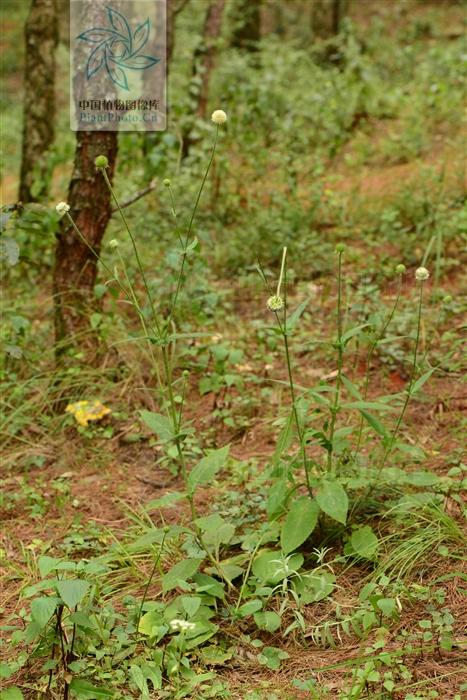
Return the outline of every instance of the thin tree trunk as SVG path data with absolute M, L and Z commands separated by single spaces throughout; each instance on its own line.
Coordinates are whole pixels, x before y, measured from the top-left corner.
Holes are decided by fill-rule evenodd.
M 53 287 L 55 306 L 55 336 L 58 360 L 69 347 L 78 348 L 84 352 L 85 362 L 93 364 L 96 360 L 98 348 L 97 338 L 90 325 L 90 314 L 97 308 L 94 293 L 97 269 L 95 257 L 78 236 L 69 223 L 68 218 L 63 218 L 57 240 Z M 97 172 L 94 163 L 96 156 L 102 154 L 107 156 L 109 162 L 108 175 L 112 181 L 117 151 L 117 132 L 101 131 L 77 131 L 76 136 L 76 148 L 73 174 L 70 182 L 67 202 L 71 206 L 70 214 L 81 232 L 95 250 L 99 251 L 104 233 L 111 214 L 111 204 L 109 192 L 101 173 Z
M 257 50 L 257 44 L 261 36 L 261 14 L 260 10 L 261 0 L 235 0 L 231 17 L 233 25 L 231 40 L 232 47 L 253 51 Z
M 318 38 L 327 39 L 339 33 L 341 28 L 342 21 L 348 9 L 348 0 L 312 0 L 311 9 L 311 27 L 313 35 Z
M 197 118 L 205 119 L 207 110 L 209 95 L 209 87 L 211 75 L 214 69 L 217 51 L 217 41 L 220 35 L 223 15 L 226 0 L 212 0 L 208 8 L 205 20 L 201 39 L 193 55 L 192 81 L 190 94 L 195 97 L 197 104 L 193 111 Z M 193 142 L 191 132 L 194 123 L 194 119 L 187 127 L 183 137 L 182 159 L 186 157 Z
M 47 152 L 54 139 L 55 107 L 55 51 L 58 41 L 58 22 L 56 0 L 32 0 L 31 8 L 25 26 L 25 38 L 26 48 L 24 82 L 24 107 L 22 157 L 19 191 L 19 200 L 23 202 L 39 201 L 47 195 L 49 180 L 47 169 Z

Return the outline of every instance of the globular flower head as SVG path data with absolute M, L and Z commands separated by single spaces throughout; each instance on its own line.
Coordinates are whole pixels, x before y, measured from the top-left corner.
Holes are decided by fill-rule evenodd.
M 397 265 L 395 270 L 397 275 L 403 275 L 406 271 L 406 267 L 404 264 L 401 264 Z
M 341 254 L 345 252 L 346 248 L 345 244 L 341 243 L 338 243 L 335 248 L 336 252 L 336 253 Z
M 70 206 L 65 202 L 59 202 L 56 206 L 56 210 L 58 214 L 62 216 L 70 210 Z
M 429 278 L 430 274 L 428 270 L 424 267 L 420 267 L 415 271 L 415 276 L 416 280 L 421 282 L 425 281 Z
M 282 297 L 278 295 L 272 295 L 267 301 L 267 306 L 269 310 L 273 312 L 277 312 L 284 308 L 284 302 Z
M 168 187 L 172 184 L 171 183 L 170 179 L 166 178 L 163 181 L 163 185 L 167 187 Z
M 109 242 L 109 247 L 113 249 L 117 248 L 119 245 L 119 243 L 117 239 L 111 239 Z
M 195 629 L 196 625 L 190 622 L 183 619 L 174 619 L 169 622 L 172 631 L 189 631 Z
M 227 116 L 225 112 L 222 110 L 215 110 L 212 114 L 211 118 L 214 123 L 218 125 L 224 124 L 227 120 Z
M 450 304 L 452 301 L 452 296 L 450 295 L 446 295 L 442 300 L 445 305 Z
M 107 168 L 109 164 L 108 161 L 107 157 L 104 155 L 98 155 L 95 159 L 94 163 L 97 168 Z

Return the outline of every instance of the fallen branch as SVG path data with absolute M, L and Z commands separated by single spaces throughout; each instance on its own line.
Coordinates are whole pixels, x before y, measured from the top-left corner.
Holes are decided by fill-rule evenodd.
M 154 190 L 157 186 L 157 181 L 153 180 L 147 187 L 140 191 L 136 193 L 130 198 L 124 201 L 120 204 L 120 208 L 123 209 L 129 206 L 137 201 L 146 195 Z M 118 208 L 114 208 L 111 210 L 111 214 L 118 212 Z

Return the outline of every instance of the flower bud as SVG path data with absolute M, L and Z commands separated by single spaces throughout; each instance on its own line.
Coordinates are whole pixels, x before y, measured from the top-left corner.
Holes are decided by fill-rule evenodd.
M 442 300 L 445 305 L 446 303 L 446 305 L 451 303 L 453 298 L 452 297 L 451 295 L 446 295 Z
M 345 252 L 346 251 L 346 247 L 345 244 L 341 243 L 338 243 L 335 248 L 336 253 L 341 254 Z
M 403 264 L 398 264 L 395 270 L 397 275 L 403 275 L 406 271 L 406 266 Z
M 104 155 L 98 155 L 95 159 L 94 163 L 97 168 L 101 168 L 103 169 L 108 167 L 108 160 L 106 156 Z
M 212 114 L 211 118 L 214 123 L 218 125 L 224 124 L 227 120 L 227 116 L 225 112 L 222 110 L 215 110 Z
M 163 184 L 165 187 L 169 187 L 171 184 L 171 183 L 170 179 L 167 178 L 163 180 Z
M 267 301 L 267 306 L 270 311 L 275 312 L 279 311 L 284 308 L 284 303 L 282 297 L 277 295 L 272 295 Z
M 421 282 L 425 281 L 429 278 L 430 274 L 428 270 L 427 269 L 423 267 L 419 267 L 416 271 L 415 273 L 415 277 L 417 281 L 421 281 Z
M 113 249 L 117 248 L 119 245 L 119 244 L 118 240 L 114 239 L 111 239 L 109 242 L 109 247 Z

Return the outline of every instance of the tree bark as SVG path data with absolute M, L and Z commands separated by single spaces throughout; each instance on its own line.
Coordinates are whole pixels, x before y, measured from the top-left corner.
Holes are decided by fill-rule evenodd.
M 22 153 L 19 192 L 19 202 L 37 202 L 47 196 L 49 182 L 46 155 L 54 140 L 55 106 L 55 51 L 58 41 L 58 22 L 56 0 L 32 0 L 31 8 L 25 26 L 25 38 L 24 107 Z
M 98 360 L 98 340 L 90 325 L 90 313 L 96 309 L 94 292 L 97 270 L 97 262 L 93 254 L 80 239 L 65 216 L 62 220 L 57 239 L 53 287 L 55 307 L 55 334 L 57 359 L 61 359 L 69 348 L 78 348 L 83 352 L 85 363 L 92 364 Z M 94 160 L 100 154 L 107 156 L 109 163 L 107 174 L 112 182 L 117 150 L 117 132 L 99 131 L 92 132 L 78 131 L 76 135 L 76 148 L 73 172 L 69 187 L 68 198 L 70 213 L 78 228 L 93 248 L 99 253 L 103 236 L 111 214 L 110 194 L 101 173 L 96 171 Z
M 197 103 L 194 110 L 195 118 L 205 119 L 207 110 L 209 95 L 209 87 L 211 75 L 214 69 L 217 51 L 217 41 L 220 34 L 225 4 L 225 0 L 212 0 L 208 8 L 205 20 L 201 39 L 196 48 L 193 57 L 192 78 L 190 90 L 190 94 L 195 97 Z M 183 137 L 182 159 L 186 157 L 193 142 L 191 135 L 194 119 L 188 125 Z
M 342 21 L 348 9 L 348 0 L 312 0 L 311 11 L 311 27 L 313 35 L 318 38 L 327 39 L 339 33 L 341 28 Z
M 260 10 L 261 0 L 236 0 L 233 9 L 231 16 L 233 27 L 231 38 L 231 46 L 242 49 L 252 51 L 257 51 L 257 44 L 261 36 L 261 14 Z

